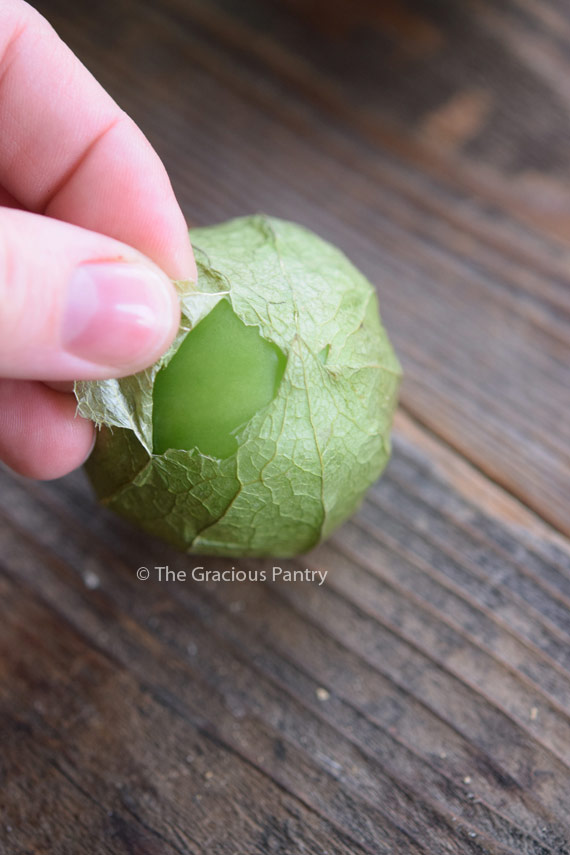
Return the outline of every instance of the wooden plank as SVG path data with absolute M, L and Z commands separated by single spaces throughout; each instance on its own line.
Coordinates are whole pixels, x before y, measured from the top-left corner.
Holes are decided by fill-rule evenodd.
M 51 780 L 50 817 L 44 822 L 72 847 L 84 830 L 69 819 L 76 808 L 110 854 L 126 852 L 136 843 L 142 852 L 271 851 L 267 840 L 287 851 L 352 852 L 564 853 L 570 851 L 567 799 L 570 782 L 570 625 L 567 595 L 570 578 L 570 548 L 538 519 L 526 544 L 514 522 L 502 520 L 459 493 L 445 477 L 445 447 L 436 465 L 411 438 L 417 428 L 400 424 L 394 461 L 357 516 L 328 544 L 286 567 L 328 570 L 325 584 L 227 584 L 138 582 L 134 572 L 139 565 L 230 567 L 232 562 L 184 557 L 96 508 L 81 475 L 53 484 L 37 484 L 0 474 L 0 542 L 2 591 L 0 712 L 12 767 L 34 802 Z M 12 853 L 24 852 L 37 837 L 32 815 L 21 810 L 21 785 L 12 778 L 2 797 Z M 273 562 L 240 561 L 237 567 L 269 569 Z M 487 542 L 478 550 L 476 536 Z
M 219 707 L 215 691 L 201 698 L 199 681 L 190 679 L 186 667 L 175 662 L 168 666 L 171 686 L 166 690 L 163 667 L 172 656 L 167 650 L 153 675 L 149 665 L 156 642 L 144 642 L 146 631 L 142 628 L 116 626 L 110 648 L 100 635 L 87 641 L 74 616 L 70 622 L 33 599 L 33 591 L 19 590 L 4 580 L 2 601 L 9 607 L 2 629 L 3 707 L 9 704 L 11 720 L 5 720 L 3 741 L 26 789 L 48 801 L 42 818 L 46 844 L 51 849 L 58 840 L 74 853 L 81 844 L 86 830 L 74 822 L 74 809 L 92 823 L 93 852 L 204 852 L 223 827 L 225 851 L 237 851 L 245 838 L 263 851 L 263 841 L 294 841 L 299 836 L 308 852 L 323 852 L 325 846 L 335 853 L 357 851 L 342 844 L 342 836 L 292 798 L 244 758 L 209 730 L 202 711 Z M 22 812 L 22 794 L 9 778 L 11 786 L 3 789 L 3 811 L 7 821 L 0 838 L 16 854 L 42 842 L 36 831 L 36 809 Z M 175 699 L 173 676 L 177 671 L 189 694 Z M 125 654 L 128 658 L 130 674 L 118 663 Z M 21 731 L 27 732 L 28 740 L 13 740 Z M 125 630 L 126 646 L 121 652 L 121 637 Z M 142 642 L 139 661 L 135 651 Z M 71 785 L 75 799 L 67 797 Z
M 565 138 L 568 117 L 535 68 L 509 52 L 524 19 L 506 46 L 489 34 L 488 13 L 471 6 L 434 12 L 434 29 L 442 36 L 440 49 L 415 58 L 407 71 L 417 91 L 413 101 L 409 82 L 390 52 L 381 55 L 382 40 L 391 39 L 401 49 L 408 30 L 394 36 L 381 14 L 358 75 L 347 63 L 357 49 L 347 35 L 341 68 L 335 66 L 339 42 L 329 43 L 281 7 L 268 12 L 255 0 L 236 6 L 169 0 L 160 8 L 125 2 L 100 6 L 96 21 L 79 6 L 59 0 L 47 7 L 69 42 L 149 134 L 163 156 L 191 221 L 205 223 L 257 209 L 303 221 L 344 248 L 378 285 L 382 311 L 405 368 L 402 402 L 407 411 L 561 531 L 570 532 L 570 470 L 567 452 L 570 427 L 564 415 L 570 405 L 569 250 L 550 225 L 566 216 L 550 185 L 566 186 L 558 141 Z M 444 154 L 430 140 L 449 99 L 461 98 L 468 69 L 459 67 L 464 63 L 486 62 L 494 109 L 471 140 Z M 532 147 L 534 125 L 504 122 L 503 108 L 526 118 L 528 97 L 540 102 L 552 132 L 541 140 L 541 173 L 534 169 L 533 192 L 522 191 L 536 152 Z M 466 57 L 457 43 L 467 28 L 475 32 Z M 501 151 L 516 151 L 529 162 L 505 161 Z M 426 21 L 426 13 L 415 12 L 414 20 Z M 533 207 L 538 203 L 545 209 L 539 218 Z M 421 101 L 423 120 L 412 104 Z

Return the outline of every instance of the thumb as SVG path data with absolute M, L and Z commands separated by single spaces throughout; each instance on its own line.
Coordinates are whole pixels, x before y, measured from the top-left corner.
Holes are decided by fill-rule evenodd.
M 173 284 L 159 268 L 137 251 L 111 238 L 62 222 L 19 210 L 0 208 L 0 377 L 49 380 L 96 379 L 133 373 L 152 363 L 168 348 L 178 328 L 179 304 Z

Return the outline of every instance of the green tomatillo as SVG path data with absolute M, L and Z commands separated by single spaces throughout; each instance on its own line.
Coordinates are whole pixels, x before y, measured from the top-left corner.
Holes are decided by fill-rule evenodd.
M 190 232 L 199 270 L 198 282 L 179 286 L 183 323 L 172 347 L 154 366 L 129 378 L 76 383 L 79 412 L 101 426 L 94 451 L 86 467 L 98 497 L 108 507 L 188 552 L 232 556 L 289 556 L 311 549 L 356 509 L 366 490 L 383 470 L 390 453 L 390 431 L 401 371 L 380 320 L 375 290 L 341 252 L 300 226 L 263 216 L 253 216 Z
M 261 336 L 256 326 L 247 326 L 234 313 L 228 300 L 223 299 L 188 334 L 167 366 L 158 372 L 153 389 L 153 451 L 162 454 L 170 448 L 199 449 L 203 454 L 224 459 L 237 451 L 237 440 L 234 431 L 275 398 L 286 364 L 285 356 L 279 348 Z

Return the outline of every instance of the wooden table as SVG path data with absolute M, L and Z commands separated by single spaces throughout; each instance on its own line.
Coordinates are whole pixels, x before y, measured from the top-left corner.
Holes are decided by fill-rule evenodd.
M 260 210 L 304 223 L 341 246 L 378 286 L 382 313 L 406 371 L 391 464 L 356 516 L 325 545 L 286 567 L 328 570 L 326 584 L 216 584 L 137 581 L 138 566 L 229 568 L 232 562 L 190 559 L 146 537 L 96 506 L 82 474 L 43 485 L 0 473 L 0 850 L 3 855 L 254 853 L 436 855 L 443 853 L 562 855 L 570 851 L 570 487 L 568 461 L 570 324 L 570 8 L 564 0 L 402 0 L 334 3 L 312 0 L 117 0 L 91 4 L 69 0 L 41 0 L 40 8 L 86 64 L 142 127 L 163 157 L 190 223 L 205 224 Z M 239 562 L 239 567 L 269 567 L 272 562 Z

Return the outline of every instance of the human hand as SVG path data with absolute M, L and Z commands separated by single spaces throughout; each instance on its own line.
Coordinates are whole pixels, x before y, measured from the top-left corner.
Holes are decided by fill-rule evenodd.
M 82 463 L 93 445 L 93 423 L 76 416 L 70 380 L 124 376 L 153 362 L 170 345 L 179 324 L 179 304 L 170 279 L 195 279 L 196 270 L 187 229 L 162 163 L 135 123 L 120 109 L 40 15 L 23 0 L 0 0 L 0 458 L 16 471 L 34 478 L 58 478 Z

